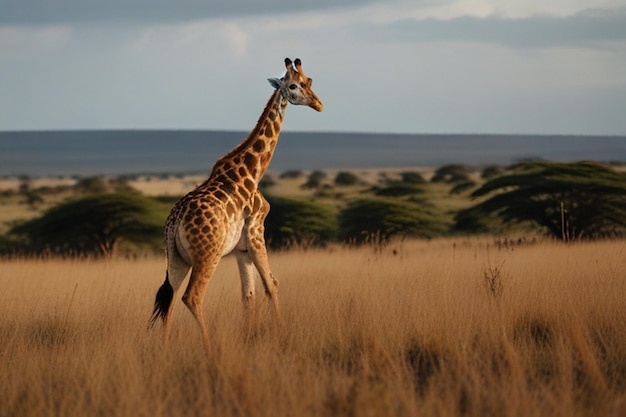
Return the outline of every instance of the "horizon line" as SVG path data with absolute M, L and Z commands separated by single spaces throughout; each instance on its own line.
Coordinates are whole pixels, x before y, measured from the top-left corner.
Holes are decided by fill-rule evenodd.
M 559 137 L 586 137 L 621 138 L 626 137 L 626 133 L 622 134 L 604 134 L 582 133 L 483 133 L 479 132 L 467 133 L 444 133 L 422 132 L 417 133 L 401 132 L 391 132 L 377 131 L 373 132 L 357 131 L 303 131 L 297 130 L 295 131 L 285 130 L 280 133 L 297 134 L 311 134 L 366 135 L 413 136 L 483 136 L 538 137 L 542 136 Z M 250 133 L 246 130 L 226 129 L 194 128 L 68 128 L 66 129 L 14 129 L 4 130 L 0 129 L 0 134 L 31 133 L 94 132 L 208 132 L 231 133 Z

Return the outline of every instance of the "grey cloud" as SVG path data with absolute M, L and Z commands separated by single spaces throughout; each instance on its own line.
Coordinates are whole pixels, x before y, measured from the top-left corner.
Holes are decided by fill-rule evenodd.
M 403 41 L 436 42 L 440 41 L 471 42 L 502 44 L 514 47 L 527 47 L 532 48 L 554 46 L 563 46 L 602 42 L 626 41 L 626 8 L 611 13 L 595 11 L 583 12 L 570 17 L 538 16 L 520 19 L 503 18 L 494 16 L 485 18 L 463 17 L 447 20 L 426 19 L 422 20 L 401 20 L 388 25 L 370 25 L 365 29 L 371 41 Z
M 377 0 L 344 0 L 339 3 L 335 0 L 275 0 L 269 1 L 247 0 L 178 0 L 45 0 L 0 0 L 0 24 L 30 25 L 39 24 L 75 23 L 101 21 L 164 22 L 228 16 L 241 16 L 295 12 L 357 6 L 373 3 Z

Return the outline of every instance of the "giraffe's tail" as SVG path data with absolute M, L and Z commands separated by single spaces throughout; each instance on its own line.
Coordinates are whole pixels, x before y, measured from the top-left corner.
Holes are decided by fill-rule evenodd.
M 149 327 L 153 327 L 155 323 L 160 317 L 165 323 L 170 308 L 174 293 L 173 288 L 169 281 L 168 273 L 166 271 L 166 276 L 164 282 L 157 292 L 155 297 L 154 308 L 150 322 Z

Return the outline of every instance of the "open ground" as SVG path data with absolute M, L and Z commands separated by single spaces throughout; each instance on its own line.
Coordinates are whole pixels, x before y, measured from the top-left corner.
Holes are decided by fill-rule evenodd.
M 271 253 L 270 261 L 281 284 L 282 325 L 274 323 L 266 303 L 259 303 L 258 325 L 254 337 L 244 337 L 236 260 L 225 257 L 208 288 L 205 311 L 214 349 L 210 356 L 205 355 L 196 323 L 178 298 L 169 349 L 163 348 L 160 328 L 146 330 L 155 292 L 163 280 L 165 261 L 160 257 L 103 260 L 11 259 L 0 260 L 0 416 L 182 416 L 197 415 L 240 416 L 412 416 L 416 415 L 467 416 L 622 416 L 626 414 L 626 249 L 623 241 L 563 245 L 548 241 L 518 245 L 481 238 L 459 238 L 428 241 L 398 241 L 382 249 L 337 247 Z

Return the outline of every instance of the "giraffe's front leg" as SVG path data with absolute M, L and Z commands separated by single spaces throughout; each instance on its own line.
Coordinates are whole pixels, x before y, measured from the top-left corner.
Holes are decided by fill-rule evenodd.
M 244 314 L 246 338 L 252 335 L 256 326 L 255 286 L 254 278 L 255 274 L 255 266 L 246 245 L 246 242 L 240 242 L 235 252 L 239 270 L 241 282 L 241 291 Z
M 278 297 L 278 281 L 274 276 L 270 268 L 264 235 L 264 221 L 269 211 L 269 204 L 261 194 L 257 190 L 255 210 L 246 222 L 242 238 L 246 238 L 246 245 L 250 256 L 261 277 L 265 289 L 265 293 L 272 302 L 276 318 L 280 320 L 280 311 Z
M 278 319 L 280 316 L 280 311 L 278 297 L 278 281 L 274 276 L 270 268 L 265 242 L 262 230 L 260 233 L 250 237 L 250 251 L 251 257 L 261 277 L 264 287 L 266 296 L 272 301 L 273 308 Z

